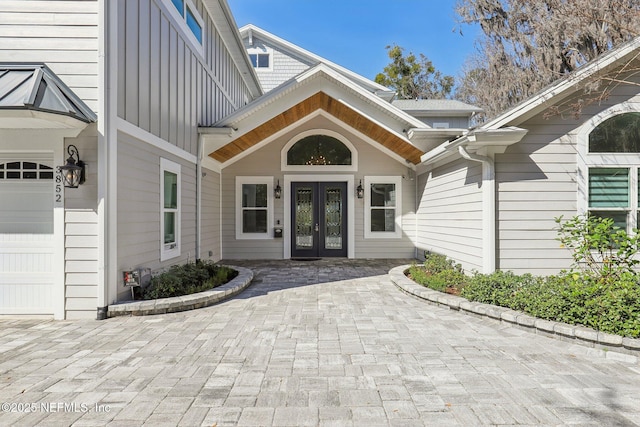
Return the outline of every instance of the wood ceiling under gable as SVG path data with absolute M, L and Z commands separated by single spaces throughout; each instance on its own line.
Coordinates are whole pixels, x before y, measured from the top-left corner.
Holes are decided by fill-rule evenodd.
M 269 120 L 210 154 L 212 158 L 222 163 L 227 161 L 298 121 L 317 110 L 321 109 L 332 115 L 349 126 L 414 164 L 420 163 L 420 158 L 424 153 L 416 147 L 340 102 L 322 92 L 319 92 Z

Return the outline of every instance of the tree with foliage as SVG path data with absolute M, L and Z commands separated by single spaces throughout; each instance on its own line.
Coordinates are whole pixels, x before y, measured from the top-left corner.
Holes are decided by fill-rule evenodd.
M 454 78 L 437 71 L 430 60 L 422 53 L 417 58 L 411 51 L 406 57 L 403 53 L 404 49 L 396 45 L 386 47 L 391 63 L 384 68 L 383 72 L 376 75 L 375 82 L 396 90 L 398 99 L 439 99 L 448 97 L 451 93 L 454 83 Z
M 467 61 L 455 96 L 463 101 L 483 107 L 488 116 L 492 116 L 514 105 L 532 95 L 555 80 L 562 77 L 607 51 L 640 34 L 640 1 L 633 0 L 458 0 L 456 10 L 461 24 L 478 24 L 483 33 L 478 43 L 478 52 Z

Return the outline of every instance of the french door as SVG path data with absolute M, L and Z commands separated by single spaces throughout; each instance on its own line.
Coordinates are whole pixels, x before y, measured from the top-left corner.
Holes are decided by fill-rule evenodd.
M 292 201 L 291 222 L 292 226 L 291 239 L 291 254 L 292 258 L 301 257 L 347 257 L 347 205 L 346 201 L 347 191 L 346 182 L 292 182 Z

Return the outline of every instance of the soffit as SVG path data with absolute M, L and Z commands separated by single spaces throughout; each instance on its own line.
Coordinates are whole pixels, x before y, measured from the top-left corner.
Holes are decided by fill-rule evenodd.
M 330 114 L 347 125 L 370 138 L 398 155 L 414 164 L 420 163 L 420 157 L 425 153 L 398 135 L 385 128 L 339 101 L 322 92 L 318 92 L 283 112 L 259 125 L 250 131 L 235 139 L 208 155 L 219 162 L 224 163 L 312 113 L 320 109 Z

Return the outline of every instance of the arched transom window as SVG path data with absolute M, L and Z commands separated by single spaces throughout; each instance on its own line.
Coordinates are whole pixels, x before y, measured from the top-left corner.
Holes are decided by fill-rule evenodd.
M 355 171 L 357 167 L 357 151 L 353 144 L 342 134 L 328 129 L 313 129 L 301 133 L 292 138 L 283 148 L 281 152 L 281 166 L 283 171 L 308 171 L 313 169 L 319 171 Z
M 589 135 L 589 153 L 640 153 L 640 112 L 632 112 L 617 115 L 606 120 L 598 125 Z
M 302 138 L 291 147 L 287 153 L 287 165 L 306 165 L 310 166 L 325 165 L 352 165 L 352 159 L 351 150 L 343 143 L 334 137 L 322 134 L 317 134 Z
M 629 232 L 638 227 L 640 207 L 640 189 L 639 185 L 640 177 L 640 112 L 625 112 L 608 118 L 597 125 L 588 135 L 588 149 L 585 161 L 587 172 L 586 210 L 589 214 L 613 219 L 616 225 Z

